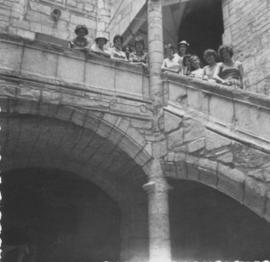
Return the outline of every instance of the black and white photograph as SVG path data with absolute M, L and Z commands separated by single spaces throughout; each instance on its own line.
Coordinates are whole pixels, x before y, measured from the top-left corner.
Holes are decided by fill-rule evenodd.
M 0 262 L 260 262 L 270 262 L 270 0 L 0 0 L 0 224 Z

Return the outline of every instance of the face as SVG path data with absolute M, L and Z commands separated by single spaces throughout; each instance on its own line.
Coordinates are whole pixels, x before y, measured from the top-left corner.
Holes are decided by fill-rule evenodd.
M 196 69 L 200 68 L 200 61 L 198 57 L 192 57 L 191 62 L 192 66 Z
M 103 48 L 106 43 L 106 40 L 104 38 L 100 38 L 97 40 L 97 44 L 100 49 L 104 49 Z
M 144 48 L 144 46 L 142 42 L 137 42 L 135 46 L 136 52 L 142 52 Z
M 166 56 L 168 57 L 172 57 L 174 53 L 174 50 L 171 48 L 167 48 L 166 51 Z
M 214 55 L 207 55 L 205 58 L 205 62 L 206 60 L 207 64 L 211 64 L 210 65 L 215 63 L 216 62 L 215 57 Z
M 119 49 L 121 49 L 122 45 L 122 42 L 120 38 L 116 38 L 114 42 L 115 47 Z
M 180 55 L 181 54 L 183 55 L 186 54 L 187 49 L 186 45 L 180 45 L 179 48 Z
M 231 59 L 231 56 L 229 52 L 225 49 L 221 52 L 221 55 L 223 59 L 223 60 L 227 60 Z

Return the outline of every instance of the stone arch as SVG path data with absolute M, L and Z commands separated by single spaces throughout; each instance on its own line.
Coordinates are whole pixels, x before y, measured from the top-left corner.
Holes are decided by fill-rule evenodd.
M 99 187 L 117 202 L 123 215 L 121 230 L 123 238 L 123 248 L 120 253 L 124 260 L 134 261 L 137 259 L 146 260 L 148 235 L 147 226 L 147 196 L 143 190 L 142 186 L 147 180 L 147 171 L 148 164 L 151 160 L 149 145 L 140 133 L 133 127 L 130 119 L 113 115 L 108 112 L 91 111 L 83 108 L 54 104 L 54 101 L 44 102 L 25 99 L 13 99 L 1 98 L 2 107 L 1 118 L 2 133 L 0 138 L 3 146 L 2 171 L 6 171 L 16 168 L 25 168 L 34 167 L 59 169 L 74 173 L 88 179 Z M 109 158 L 105 163 L 101 157 L 104 152 Z M 134 249 L 142 254 L 141 258 L 136 258 Z M 96 145 L 94 143 L 95 139 L 99 139 Z M 7 146 L 13 142 L 11 149 Z M 58 131 L 67 134 L 62 136 Z M 143 240 L 138 244 L 138 238 Z M 88 142 L 86 148 L 84 142 Z M 68 130 L 71 130 L 69 135 Z
M 243 171 L 233 167 L 227 166 L 215 160 L 210 160 L 202 157 L 198 157 L 187 154 L 183 154 L 171 153 L 170 159 L 166 158 L 163 163 L 163 167 L 166 177 L 177 179 L 195 181 L 215 189 L 216 190 L 225 194 L 248 208 L 259 216 L 270 222 L 270 189 L 268 184 L 259 181 L 246 175 Z

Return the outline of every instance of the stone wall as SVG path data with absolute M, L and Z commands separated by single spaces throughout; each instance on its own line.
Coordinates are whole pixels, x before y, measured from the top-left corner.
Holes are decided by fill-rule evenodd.
M 111 20 L 109 26 L 110 38 L 112 39 L 115 34 L 123 34 L 135 17 L 145 4 L 146 0 L 138 0 L 134 1 L 126 0 L 120 1 L 122 0 L 115 0 L 113 6 L 112 5 L 111 16 Z
M 223 43 L 232 44 L 234 48 L 236 57 L 240 59 L 243 63 L 245 74 L 245 86 L 248 90 L 269 95 L 270 93 L 270 48 L 269 44 L 270 40 L 270 18 L 269 14 L 270 10 L 270 2 L 267 0 L 254 1 L 242 0 L 223 0 L 223 10 L 224 28 Z
M 95 37 L 97 25 L 97 0 L 4 0 L 0 0 L 0 32 L 18 35 L 30 39 L 35 39 L 35 33 L 40 33 L 66 40 L 74 38 L 74 28 L 79 24 L 87 25 L 89 32 L 88 38 L 91 40 Z M 51 15 L 52 11 L 56 8 L 60 10 L 61 14 L 58 21 L 54 21 Z

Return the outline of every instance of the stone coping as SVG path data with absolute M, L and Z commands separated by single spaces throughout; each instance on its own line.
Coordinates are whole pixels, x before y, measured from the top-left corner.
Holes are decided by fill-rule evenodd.
M 265 96 L 260 94 L 250 92 L 245 90 L 237 89 L 233 89 L 229 87 L 223 85 L 212 83 L 202 80 L 190 77 L 178 75 L 173 73 L 166 72 L 162 74 L 163 82 L 172 83 L 179 85 L 184 85 L 185 87 L 200 90 L 204 93 L 211 95 L 219 96 L 231 100 L 233 100 L 263 108 L 270 111 L 270 97 Z

